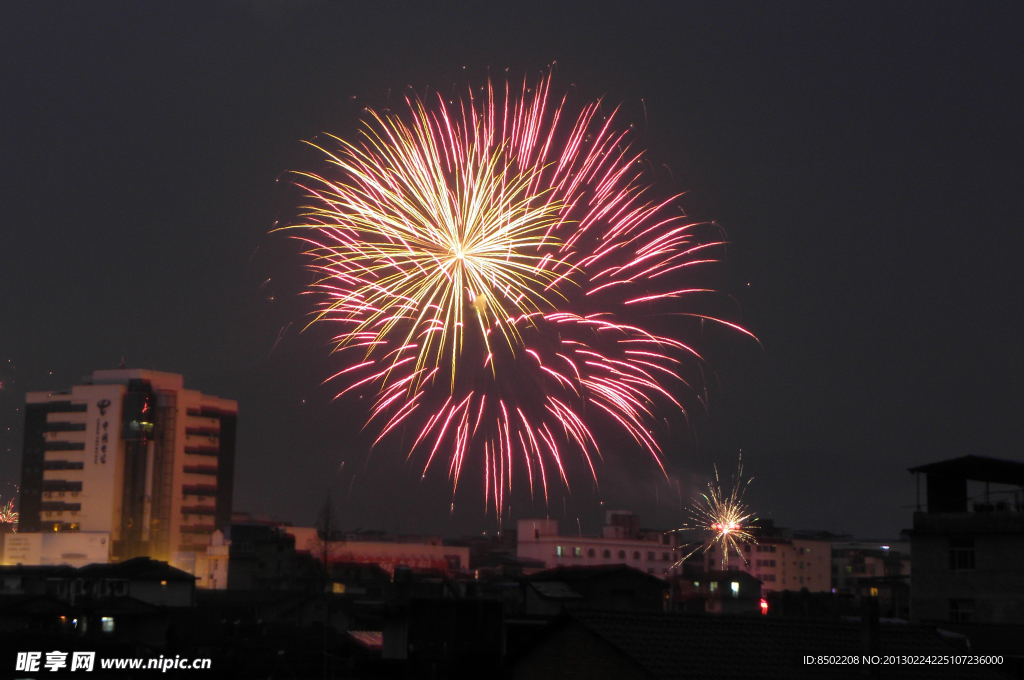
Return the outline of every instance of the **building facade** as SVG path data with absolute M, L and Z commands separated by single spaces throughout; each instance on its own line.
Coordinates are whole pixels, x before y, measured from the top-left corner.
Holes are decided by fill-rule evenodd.
M 911 584 L 911 620 L 917 622 L 948 622 L 958 624 L 1024 624 L 1024 463 L 976 456 L 967 456 L 913 468 L 909 471 L 926 478 L 926 504 L 922 507 L 919 499 L 911 537 L 914 575 Z
M 216 527 L 230 522 L 233 487 L 237 403 L 184 388 L 183 376 L 147 370 L 124 369 L 99 371 L 67 391 L 28 393 L 26 403 L 19 532 L 99 532 L 109 534 L 113 560 L 122 560 L 144 555 L 176 564 L 194 562 L 196 552 L 204 552 Z
M 811 592 L 829 592 L 831 588 L 831 542 L 773 532 L 769 535 L 758 536 L 757 542 L 742 545 L 742 554 L 730 549 L 725 570 L 745 572 L 761 581 L 763 594 L 778 591 L 799 591 L 805 589 Z M 723 568 L 720 551 L 721 546 L 711 544 L 703 554 L 706 569 L 710 571 Z
M 560 536 L 558 519 L 531 519 L 519 520 L 517 526 L 517 558 L 543 561 L 545 569 L 569 566 L 592 566 L 624 564 L 649 574 L 663 578 L 672 573 L 680 556 L 677 549 L 681 546 L 677 532 L 641 530 L 636 516 L 624 511 L 606 511 L 606 523 L 600 536 Z

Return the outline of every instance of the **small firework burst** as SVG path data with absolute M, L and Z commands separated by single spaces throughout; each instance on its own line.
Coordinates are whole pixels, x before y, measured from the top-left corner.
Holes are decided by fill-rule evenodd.
M 742 456 L 740 458 L 736 475 L 728 489 L 723 486 L 716 465 L 714 482 L 708 482 L 708 492 L 701 495 L 701 499 L 694 499 L 694 504 L 690 510 L 691 523 L 684 525 L 679 531 L 690 529 L 702 530 L 708 534 L 705 540 L 675 563 L 673 570 L 698 551 L 705 553 L 717 544 L 721 551 L 721 569 L 727 570 L 731 550 L 740 556 L 746 565 L 747 561 L 743 555 L 742 544 L 758 543 L 750 531 L 756 518 L 743 501 L 743 495 L 752 479 L 742 480 Z
M 0 524 L 6 523 L 13 524 L 17 524 L 19 517 L 19 513 L 15 511 L 13 507 L 14 503 L 14 499 L 10 499 L 6 504 L 0 505 Z

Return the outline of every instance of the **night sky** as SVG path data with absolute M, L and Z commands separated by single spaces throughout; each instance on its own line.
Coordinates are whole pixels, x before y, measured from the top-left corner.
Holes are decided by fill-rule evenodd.
M 764 346 L 724 336 L 712 357 L 716 373 L 709 414 L 693 416 L 692 431 L 665 434 L 670 481 L 634 452 L 606 450 L 597 490 L 579 473 L 568 498 L 556 489 L 548 505 L 517 493 L 511 517 L 564 517 L 566 530 L 595 531 L 605 508 L 633 509 L 646 527 L 672 528 L 682 521 L 680 506 L 714 471 L 732 474 L 741 448 L 754 510 L 784 526 L 891 539 L 910 524 L 915 495 L 910 466 L 972 453 L 1024 461 L 1022 318 L 1024 48 L 1021 3 L 569 3 L 212 2 L 8 2 L 0 12 L 0 381 L 0 498 L 8 499 L 19 479 L 24 392 L 66 388 L 95 369 L 127 366 L 183 373 L 187 386 L 238 400 L 240 407 L 235 507 L 308 525 L 330 489 L 345 526 L 451 535 L 497 530 L 495 514 L 484 515 L 482 482 L 465 482 L 450 512 L 451 492 L 443 468 L 426 478 L 396 450 L 367 450 L 359 402 L 331 400 L 338 387 L 320 383 L 340 368 L 323 328 L 303 332 L 313 300 L 298 294 L 309 280 L 295 243 L 270 230 L 291 217 L 299 197 L 286 171 L 324 169 L 320 157 L 301 140 L 355 130 L 363 107 L 387 107 L 404 88 L 449 91 L 494 74 L 537 74 L 554 62 L 555 88 L 619 105 L 649 154 L 659 192 L 680 192 L 688 215 L 721 223 L 732 243 L 723 288 L 738 297 L 741 319 Z

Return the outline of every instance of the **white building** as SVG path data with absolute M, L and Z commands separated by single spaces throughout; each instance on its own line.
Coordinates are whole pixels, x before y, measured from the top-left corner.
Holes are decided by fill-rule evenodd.
M 21 533 L 101 532 L 109 535 L 110 555 L 115 561 L 143 555 L 175 563 L 195 563 L 194 554 L 204 552 L 216 527 L 230 521 L 233 483 L 237 403 L 184 388 L 181 375 L 139 369 L 98 371 L 67 391 L 29 393 L 26 397 L 25 427 L 19 529 Z
M 13 533 L 5 535 L 2 565 L 69 565 L 77 568 L 93 563 L 109 563 L 111 550 L 110 534 L 106 532 L 41 532 L 37 533 Z
M 626 511 L 607 511 L 602 536 L 560 535 L 558 519 L 525 519 L 518 522 L 517 557 L 543 561 L 546 568 L 569 565 L 586 566 L 625 564 L 659 577 L 667 576 L 678 559 L 679 536 L 676 532 L 640 531 L 636 517 Z

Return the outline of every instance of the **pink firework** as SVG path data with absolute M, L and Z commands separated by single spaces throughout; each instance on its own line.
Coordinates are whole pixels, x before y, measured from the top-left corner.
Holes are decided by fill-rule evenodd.
M 14 500 L 10 499 L 6 504 L 0 505 L 0 523 L 6 523 L 16 525 L 19 519 L 19 513 L 14 510 Z M 14 530 L 16 531 L 16 526 Z
M 411 428 L 409 456 L 422 455 L 424 472 L 443 460 L 456 488 L 469 457 L 483 456 L 486 500 L 501 514 L 514 474 L 547 495 L 552 478 L 568 485 L 567 453 L 579 457 L 596 480 L 600 444 L 592 429 L 595 419 L 612 424 L 630 436 L 663 471 L 662 453 L 652 428 L 659 408 L 683 409 L 681 393 L 699 394 L 703 360 L 693 345 L 656 329 L 684 321 L 721 324 L 748 335 L 740 326 L 706 310 L 720 293 L 696 283 L 703 270 L 719 262 L 725 247 L 716 224 L 690 222 L 674 204 L 676 196 L 657 201 L 644 179 L 642 155 L 629 146 L 629 134 L 594 101 L 571 113 L 567 97 L 554 97 L 549 76 L 517 88 L 488 86 L 457 99 L 407 97 L 404 115 L 369 113 L 358 139 L 321 145 L 331 167 L 324 175 L 299 173 L 309 200 L 298 225 L 318 278 L 311 290 L 323 300 L 316 319 L 336 325 L 336 346 L 347 353 L 349 364 L 332 378 L 346 382 L 340 393 L 370 389 L 376 394 L 368 419 L 380 430 L 376 441 Z

